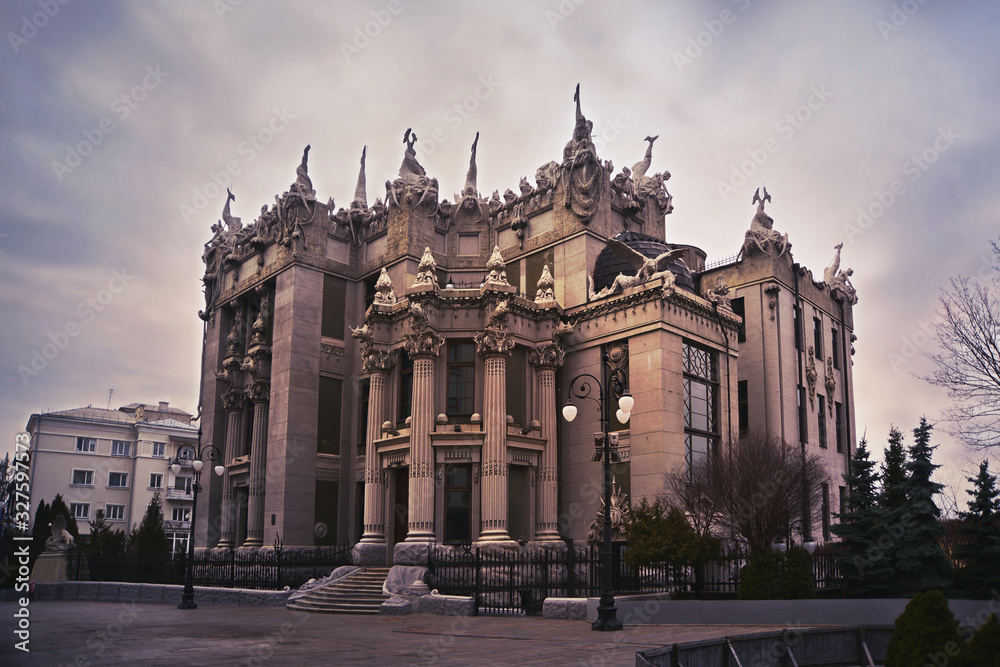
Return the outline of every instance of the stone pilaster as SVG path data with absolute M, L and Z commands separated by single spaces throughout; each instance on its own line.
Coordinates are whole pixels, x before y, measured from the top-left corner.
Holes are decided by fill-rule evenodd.
M 541 433 L 546 442 L 539 469 L 538 508 L 536 518 L 535 537 L 536 541 L 557 541 L 561 540 L 558 530 L 558 470 L 557 447 L 557 402 L 555 377 L 557 368 L 563 364 L 565 352 L 559 344 L 549 344 L 532 351 L 528 359 L 536 369 L 537 387 L 539 402 Z
M 385 395 L 388 373 L 396 359 L 387 352 L 372 350 L 362 354 L 365 368 L 369 373 L 369 390 L 365 455 L 365 473 L 364 532 L 360 542 L 364 544 L 385 544 L 385 480 L 382 473 L 378 454 L 375 447 L 375 442 L 379 437 L 385 406 Z
M 230 389 L 222 395 L 223 402 L 226 413 L 226 428 L 224 462 L 226 466 L 223 482 L 223 497 L 221 523 L 221 538 L 218 547 L 236 546 L 236 516 L 235 495 L 228 467 L 237 456 L 243 428 L 242 409 L 245 396 L 242 392 Z
M 435 541 L 434 516 L 434 461 L 430 435 L 434 428 L 434 366 L 436 358 L 444 341 L 436 332 L 429 330 L 407 337 L 406 348 L 414 362 L 413 369 L 412 414 L 410 440 L 409 495 L 409 524 L 406 542 L 431 542 Z
M 251 387 L 251 395 L 254 410 L 249 477 L 249 496 L 247 522 L 247 538 L 243 546 L 262 546 L 263 542 L 266 457 L 267 428 L 270 385 L 265 381 L 256 381 Z
M 504 332 L 488 330 L 476 335 L 477 350 L 484 358 L 485 373 L 484 384 L 483 421 L 485 434 L 482 456 L 481 479 L 481 504 L 482 528 L 477 541 L 484 542 L 504 542 L 511 541 L 508 531 L 508 473 L 506 457 L 507 432 L 506 385 L 506 362 L 514 343 Z

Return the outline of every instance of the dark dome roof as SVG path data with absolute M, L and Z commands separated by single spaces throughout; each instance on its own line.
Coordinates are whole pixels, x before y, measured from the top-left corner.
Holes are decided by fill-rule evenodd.
M 634 275 L 636 271 L 626 260 L 618 257 L 610 247 L 605 247 L 596 259 L 593 275 L 595 292 L 611 285 L 619 273 L 627 275 Z M 663 241 L 654 237 L 640 233 L 625 231 L 613 237 L 649 258 L 654 258 L 672 248 Z M 696 294 L 694 279 L 688 267 L 682 261 L 675 261 L 667 267 L 675 274 L 677 287 Z

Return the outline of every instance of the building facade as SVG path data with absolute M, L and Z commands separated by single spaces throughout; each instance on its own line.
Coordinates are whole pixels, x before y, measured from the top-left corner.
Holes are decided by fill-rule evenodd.
M 81 536 L 90 534 L 90 525 L 100 511 L 111 528 L 128 532 L 140 522 L 154 494 L 160 493 L 167 536 L 175 553 L 185 549 L 189 533 L 192 505 L 192 461 L 198 440 L 197 427 L 191 424 L 192 415 L 162 402 L 157 405 L 131 404 L 115 410 L 86 407 L 31 415 L 27 427 L 30 437 L 30 492 L 32 518 L 41 500 L 49 503 L 60 493 L 77 522 Z M 169 465 L 176 462 L 182 465 L 181 473 L 174 475 Z
M 230 197 L 206 250 L 202 437 L 222 451 L 227 473 L 202 484 L 207 511 L 197 513 L 196 545 L 250 546 L 354 543 L 358 563 L 418 562 L 430 543 L 511 544 L 594 539 L 601 502 L 601 466 L 593 461 L 601 425 L 597 402 L 583 400 L 572 424 L 558 416 L 578 376 L 588 374 L 612 396 L 628 390 L 636 404 L 626 424 L 611 416 L 615 484 L 624 498 L 651 497 L 661 490 L 664 473 L 696 463 L 745 428 L 759 425 L 793 443 L 800 421 L 815 432 L 801 446 L 820 447 L 818 407 L 803 415 L 797 387 L 818 388 L 824 410 L 842 411 L 842 452 L 830 452 L 829 465 L 842 467 L 854 439 L 848 345 L 854 296 L 843 271 L 828 283 L 814 283 L 792 260 L 788 240 L 775 232 L 761 202 L 737 259 L 706 269 L 705 253 L 693 246 L 666 242 L 664 220 L 672 208 L 666 172 L 650 174 L 654 136 L 638 163 L 619 172 L 599 158 L 577 96 L 576 122 L 561 161 L 546 163 L 514 190 L 482 196 L 477 187 L 477 134 L 463 188 L 449 203 L 415 157 L 416 136 L 407 129 L 399 175 L 373 204 L 368 204 L 364 150 L 354 197 L 347 209 L 319 201 L 308 175 L 308 146 L 289 189 L 248 226 L 230 212 Z M 800 326 L 808 314 L 822 322 L 824 348 L 812 356 L 837 359 L 829 374 L 789 337 L 793 308 Z M 621 388 L 606 381 L 615 368 L 628 380 Z M 833 416 L 822 442 L 833 443 Z M 757 293 L 768 295 L 763 307 L 752 300 Z

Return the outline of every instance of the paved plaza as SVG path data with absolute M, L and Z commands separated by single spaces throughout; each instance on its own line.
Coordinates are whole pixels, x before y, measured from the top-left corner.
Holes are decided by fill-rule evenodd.
M 239 608 L 203 606 L 195 610 L 180 610 L 168 605 L 135 605 L 124 603 L 35 601 L 30 604 L 30 654 L 15 649 L 16 602 L 0 602 L 3 632 L 0 659 L 1 665 L 85 665 L 108 664 L 177 666 L 182 665 L 418 665 L 635 665 L 635 652 L 674 643 L 768 630 L 774 626 L 633 626 L 617 633 L 592 632 L 588 622 L 513 617 L 379 616 L 311 614 L 280 608 Z

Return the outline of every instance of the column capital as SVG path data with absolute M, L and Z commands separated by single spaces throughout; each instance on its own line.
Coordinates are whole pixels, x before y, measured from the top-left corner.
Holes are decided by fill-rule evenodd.
M 365 371 L 369 373 L 374 373 L 379 372 L 386 373 L 395 365 L 396 361 L 395 356 L 388 350 L 383 350 L 374 348 L 362 349 L 362 364 Z
M 269 401 L 270 385 L 269 380 L 263 379 L 257 379 L 250 385 L 249 392 L 250 399 L 256 404 Z
M 231 388 L 222 394 L 223 405 L 226 410 L 237 410 L 241 409 L 246 396 L 243 391 Z
M 440 353 L 440 349 L 445 341 L 437 332 L 431 329 L 427 329 L 420 333 L 414 334 L 409 333 L 405 334 L 406 341 L 404 347 L 411 358 L 428 357 L 436 357 Z
M 565 348 L 557 343 L 549 343 L 540 346 L 532 350 L 529 354 L 528 358 L 530 363 L 540 369 L 545 368 L 557 369 L 562 366 L 566 354 Z
M 484 357 L 491 356 L 508 356 L 515 343 L 506 332 L 489 329 L 485 329 L 487 330 L 477 333 L 474 339 L 477 346 L 477 352 Z

